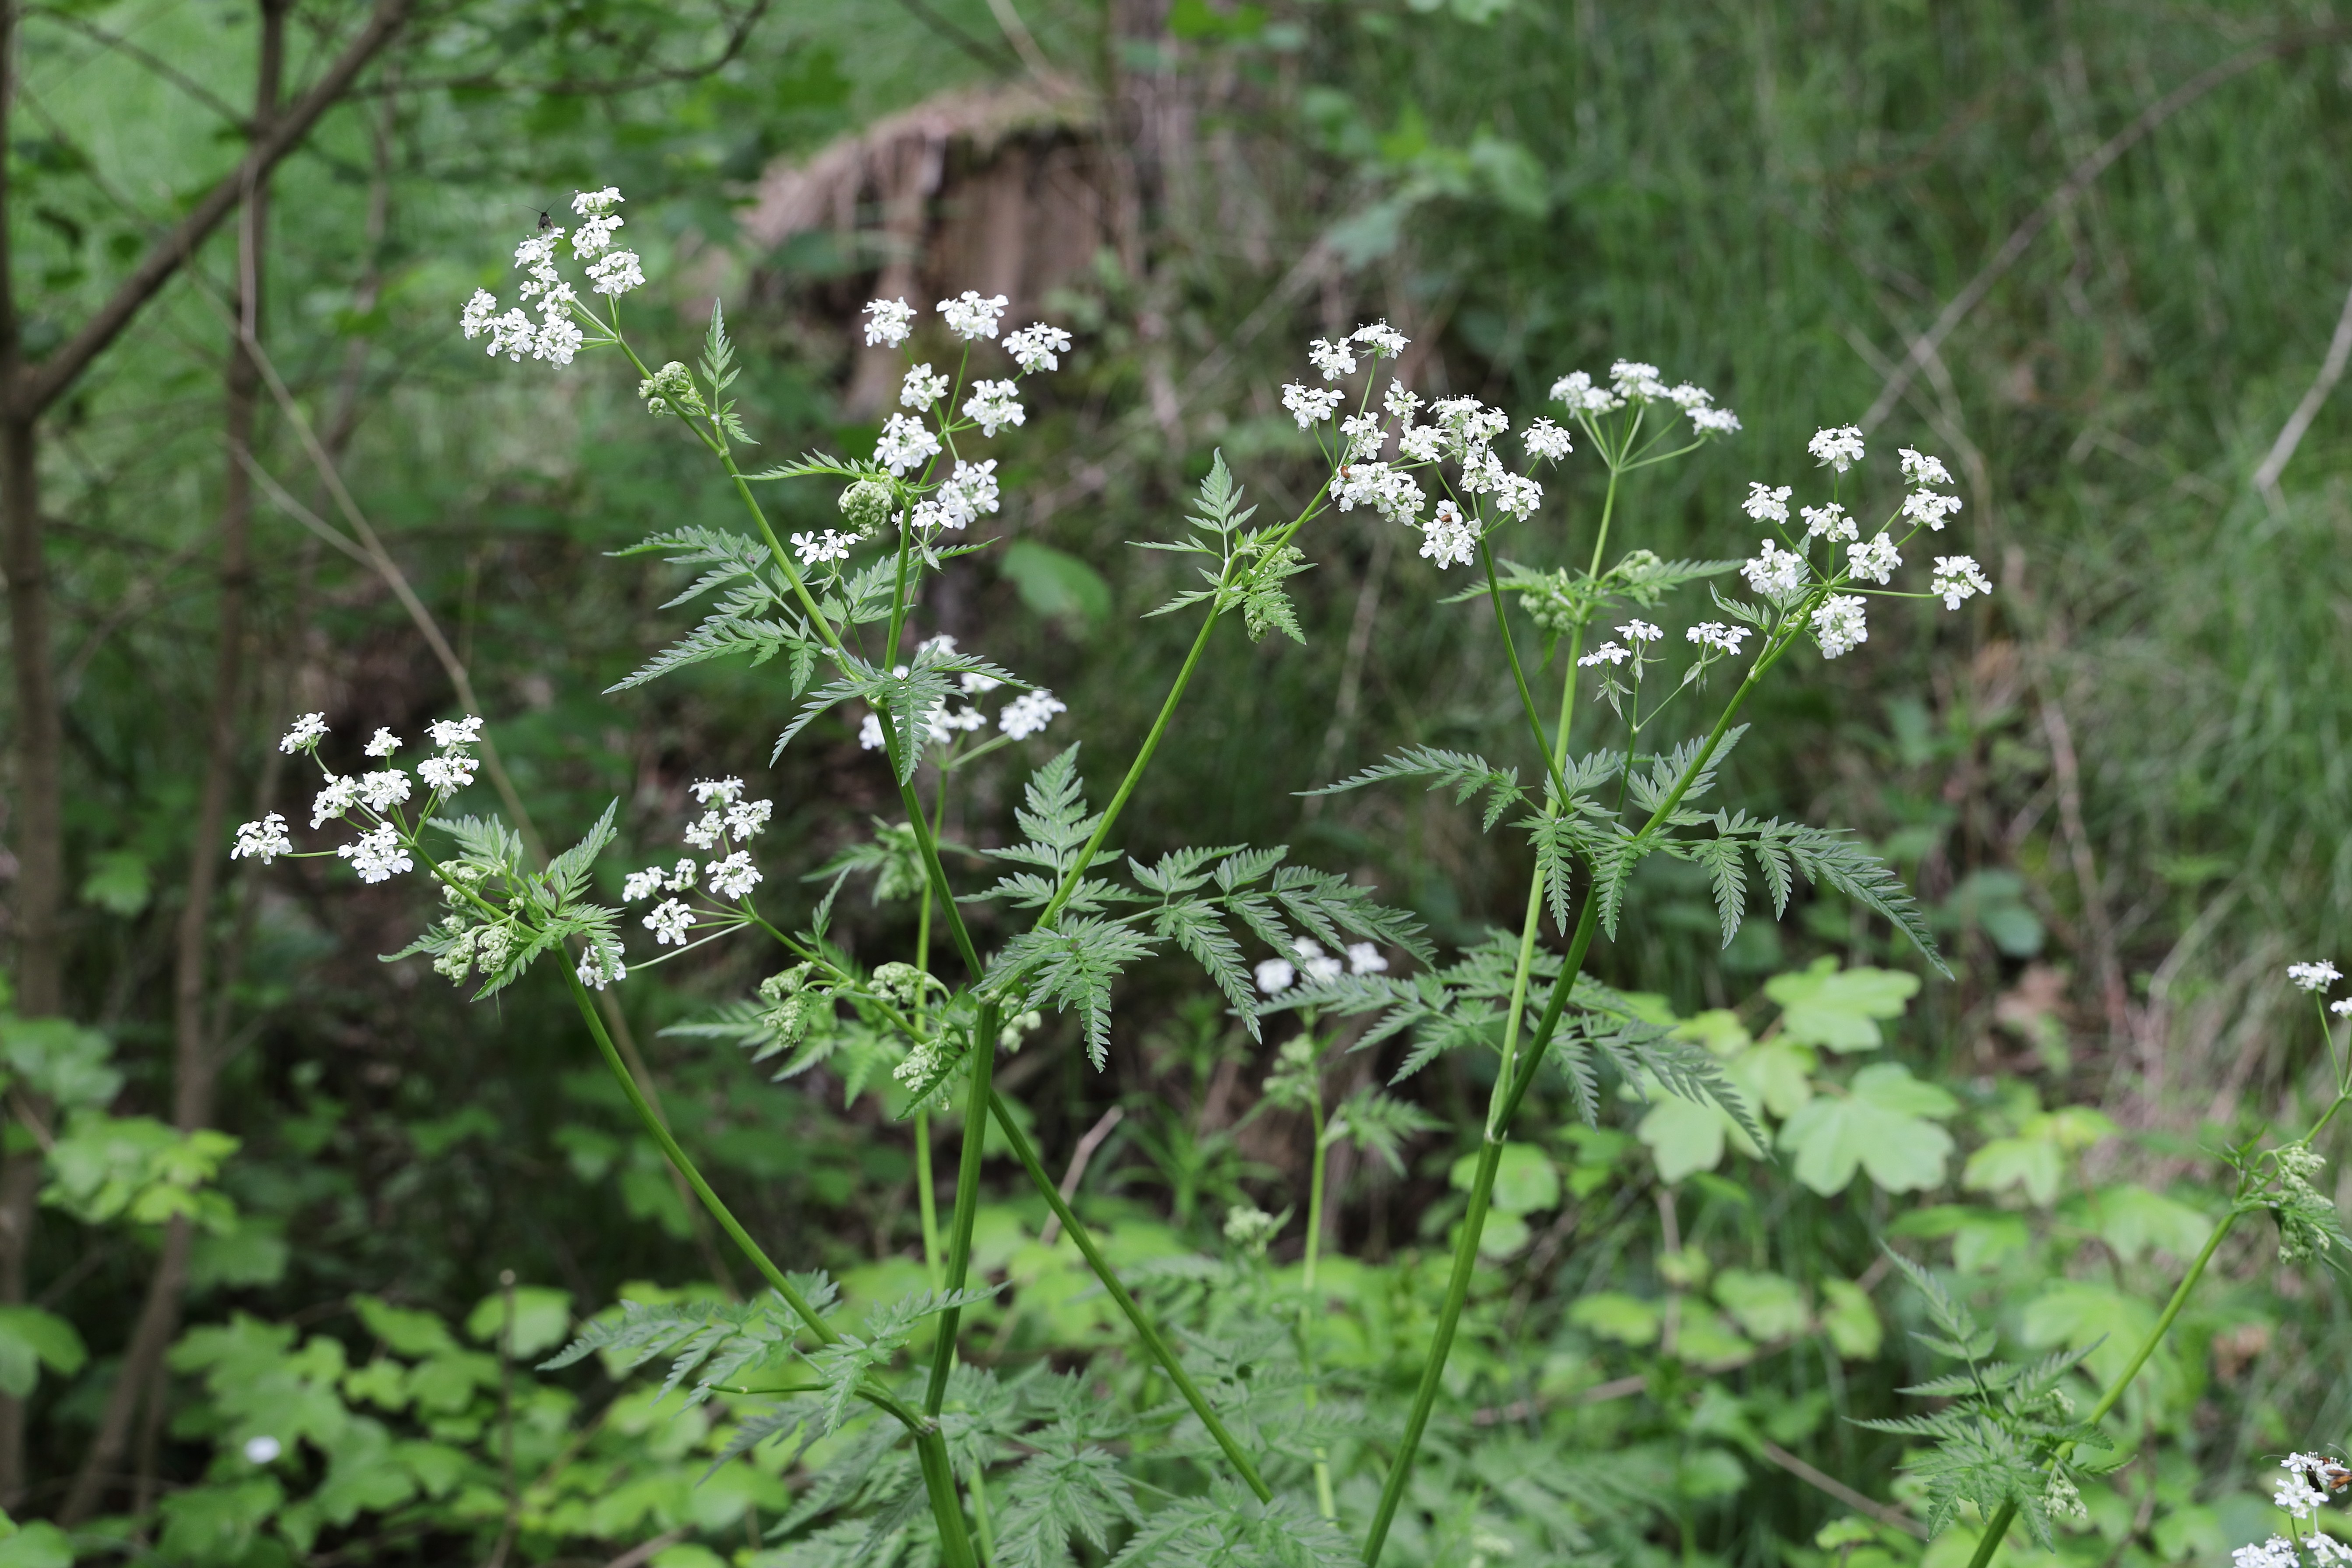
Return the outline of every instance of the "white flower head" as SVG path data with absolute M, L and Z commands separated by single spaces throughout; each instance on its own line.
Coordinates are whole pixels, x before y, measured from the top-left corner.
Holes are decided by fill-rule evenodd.
M 1475 522 L 1465 515 L 1455 502 L 1449 499 L 1439 500 L 1423 530 L 1423 542 L 1418 554 L 1433 561 L 1441 569 L 1469 563 L 1474 557 L 1479 536 Z
M 959 531 L 981 517 L 997 512 L 1001 506 L 999 484 L 996 477 L 997 460 L 991 458 L 976 464 L 959 458 L 951 474 L 927 504 L 932 509 L 923 516 L 925 521 Z
M 752 866 L 748 851 L 737 850 L 722 859 L 711 862 L 705 868 L 704 877 L 705 884 L 715 897 L 730 901 L 743 899 L 762 879 L 761 873 Z
M 247 1461 L 257 1466 L 263 1466 L 275 1462 L 283 1452 L 280 1441 L 275 1436 L 259 1435 L 247 1438 L 241 1450 Z
M 635 903 L 663 889 L 666 874 L 662 867 L 656 865 L 628 875 L 625 881 L 623 898 L 625 902 Z
M 1632 652 L 1617 642 L 1609 640 L 1576 660 L 1580 668 L 1589 668 L 1602 665 L 1618 666 L 1633 656 Z
M 1571 434 L 1547 417 L 1538 417 L 1531 421 L 1522 435 L 1522 443 L 1532 459 L 1556 461 L 1573 451 Z
M 1619 627 L 1620 634 L 1637 643 L 1644 643 L 1657 640 L 1663 637 L 1664 632 L 1654 625 L 1642 621 L 1637 618 Z
M 1493 488 L 1497 510 L 1522 521 L 1540 508 L 1542 486 L 1531 478 L 1520 474 L 1503 473 L 1495 477 Z
M 895 477 L 901 477 L 936 457 L 942 450 L 938 437 L 921 421 L 903 413 L 893 413 L 886 422 L 875 447 L 874 459 Z
M 497 319 L 498 302 L 495 296 L 486 289 L 478 289 L 463 307 L 461 313 L 461 329 L 465 337 L 469 341 L 491 330 Z
M 742 792 L 742 780 L 735 775 L 720 779 L 699 779 L 689 787 L 689 792 L 698 805 L 709 805 L 715 800 L 723 805 L 730 804 L 739 799 Z
M 1639 362 L 1620 359 L 1612 364 L 1611 376 L 1615 391 L 1622 396 L 1637 397 L 1643 401 L 1653 401 L 1669 396 L 1669 390 L 1661 379 L 1658 367 Z
M 1269 995 L 1276 994 L 1289 988 L 1297 979 L 1297 970 L 1289 961 L 1276 956 L 1260 962 L 1254 967 L 1254 979 L 1258 990 Z
M 257 858 L 264 865 L 270 864 L 278 855 L 290 853 L 292 845 L 283 816 L 273 811 L 259 821 L 245 823 L 237 828 L 235 846 L 231 852 L 231 858 Z
M 1368 353 L 1376 357 L 1393 359 L 1402 353 L 1410 342 L 1402 333 L 1393 330 L 1384 320 L 1371 325 L 1360 326 L 1351 334 L 1352 341 L 1365 345 Z
M 479 741 L 484 721 L 478 717 L 470 715 L 461 720 L 452 721 L 436 721 L 428 724 L 428 735 L 433 744 L 445 750 L 476 743 Z
M 1070 351 L 1072 337 L 1066 330 L 1043 323 L 1035 324 L 1005 336 L 1003 345 L 1024 374 L 1057 370 L 1059 354 Z
M 1942 530 L 1948 518 L 1962 510 L 1963 503 L 1959 498 L 1934 491 L 1919 490 L 1907 496 L 1903 503 L 1902 513 L 1938 532 Z
M 1297 384 L 1286 384 L 1282 388 L 1282 405 L 1293 416 L 1299 428 L 1304 429 L 1331 417 L 1342 401 L 1342 393 L 1337 388 L 1311 388 Z
M 681 900 L 673 898 L 666 900 L 647 913 L 642 922 L 645 928 L 654 932 L 657 946 L 674 944 L 682 947 L 688 944 L 689 931 L 695 921 L 694 910 Z
M 321 712 L 309 712 L 299 717 L 279 742 L 280 753 L 291 754 L 296 752 L 311 750 L 329 731 Z
M 1067 711 L 1066 705 L 1055 699 L 1050 690 L 1040 689 L 1020 694 L 1003 710 L 997 721 L 1000 731 L 1013 740 L 1019 741 L 1044 731 L 1055 716 Z
M 868 318 L 864 326 L 864 337 L 867 346 L 896 347 L 904 342 L 910 334 L 915 312 L 903 298 L 887 300 L 877 299 L 869 301 L 862 312 Z
M 919 411 L 929 408 L 947 394 L 950 378 L 943 374 L 933 374 L 931 365 L 926 363 L 910 367 L 904 374 L 899 398 L 902 406 Z
M 681 857 L 675 862 L 663 884 L 665 890 L 675 893 L 691 889 L 698 884 L 698 869 L 697 863 L 690 858 Z
M 1864 436 L 1857 426 L 1819 429 L 1808 444 L 1808 451 L 1822 464 L 1833 467 L 1840 475 L 1864 458 Z
M 955 300 L 939 301 L 938 310 L 953 333 L 968 341 L 984 338 L 994 339 L 998 334 L 998 322 L 1008 304 L 1007 297 L 1002 294 L 986 298 L 969 289 Z
M 2352 1016 L 2352 998 L 2339 999 L 2329 1005 L 2329 1011 L 2339 1016 Z
M 625 199 L 615 186 L 607 186 L 593 192 L 577 192 L 571 205 L 575 215 L 591 219 L 609 216 L 614 206 L 624 204 Z
M 341 818 L 353 807 L 358 799 L 358 783 L 356 778 L 325 773 L 325 786 L 314 798 L 311 827 L 315 830 L 329 821 Z
M 1389 963 L 1378 945 L 1368 942 L 1348 944 L 1346 951 L 1349 972 L 1355 974 L 1383 973 L 1389 968 Z
M 394 828 L 386 823 L 365 834 L 356 842 L 338 847 L 337 856 L 351 860 L 361 880 L 367 884 L 382 883 L 394 875 L 410 870 L 414 864 Z
M 1723 623 L 1699 623 L 1686 630 L 1685 639 L 1700 646 L 1703 650 L 1713 648 L 1729 655 L 1737 655 L 1744 639 L 1752 634 L 1751 628 Z
M 1335 342 L 1317 338 L 1309 344 L 1308 356 L 1311 364 L 1323 374 L 1326 381 L 1335 381 L 1356 369 L 1356 360 L 1344 339 Z
M 1366 411 L 1340 420 L 1340 432 L 1345 439 L 1345 458 L 1349 461 L 1375 459 L 1385 442 L 1384 423 L 1381 416 Z
M 1811 621 L 1823 658 L 1835 658 L 1865 642 L 1868 635 L 1864 612 L 1865 601 L 1861 595 L 1832 595 L 1816 609 Z
M 772 820 L 774 804 L 768 800 L 733 802 L 727 809 L 726 826 L 730 836 L 740 840 L 747 840 L 759 835 Z
M 1931 592 L 1943 597 L 1948 610 L 1956 610 L 1963 601 L 1977 595 L 1990 595 L 1993 588 L 1971 555 L 1937 556 L 1935 573 L 1931 580 Z
M 1901 564 L 1899 556 L 1889 536 L 1883 532 L 1868 542 L 1850 543 L 1848 570 L 1851 576 L 1882 584 L 1888 583 L 1893 571 Z
M 1899 448 L 1902 476 L 1906 483 L 1924 485 L 1950 485 L 1954 482 L 1941 459 L 1909 448 Z
M 450 794 L 473 783 L 478 764 L 475 758 L 459 752 L 425 759 L 417 764 L 416 772 L 419 778 L 436 794 Z
M 1742 504 L 1742 508 L 1748 517 L 1756 521 L 1786 523 L 1790 518 L 1789 502 L 1792 493 L 1790 487 L 1783 486 L 1774 489 L 1760 482 L 1751 481 L 1749 495 Z
M 1624 399 L 1611 389 L 1597 385 L 1588 372 L 1573 372 L 1555 382 L 1550 390 L 1551 399 L 1564 404 L 1571 412 L 1592 416 L 1609 412 L 1622 406 Z
M 638 255 L 630 250 L 613 250 L 600 257 L 586 268 L 585 272 L 593 292 L 614 298 L 617 298 L 645 285 L 646 279 Z
M 400 748 L 403 742 L 387 728 L 379 727 L 363 749 L 364 754 L 372 758 L 386 758 Z
M 626 978 L 626 967 L 616 946 L 608 950 L 603 943 L 592 940 L 574 970 L 582 983 L 592 989 L 602 991 L 611 984 Z
M 1729 409 L 1709 406 L 1687 409 L 1687 418 L 1695 429 L 1707 435 L 1726 435 L 1738 432 L 1743 427 L 1736 414 Z
M 1422 406 L 1422 399 L 1409 389 L 1402 379 L 1392 379 L 1382 396 L 1382 408 L 1390 416 L 1402 420 L 1408 420 Z
M 1811 574 L 1804 555 L 1780 548 L 1771 539 L 1764 540 L 1759 555 L 1742 563 L 1742 571 L 1753 592 L 1783 605 L 1801 595 Z
M 724 831 L 724 819 L 720 810 L 713 807 L 682 831 L 681 836 L 684 842 L 695 847 L 707 850 L 713 847 Z
M 2234 1568 L 2300 1568 L 2300 1561 L 2294 1542 L 2284 1538 L 2274 1535 L 2263 1543 L 2244 1545 L 2235 1549 L 2232 1554 Z
M 382 813 L 410 798 L 411 785 L 409 775 L 399 769 L 389 769 L 363 775 L 358 782 L 360 796 L 370 810 Z
M 862 720 L 859 733 L 861 750 L 880 750 L 885 747 L 886 740 L 882 724 L 878 714 L 869 711 Z
M 1833 502 L 1819 507 L 1806 507 L 1800 510 L 1809 538 L 1826 537 L 1834 542 L 1851 542 L 1858 537 L 1858 526 L 1842 505 Z
M 856 541 L 854 537 L 843 535 L 829 527 L 821 533 L 796 532 L 791 536 L 795 552 L 803 566 L 814 568 L 830 562 L 848 559 Z
M 2295 986 L 2307 992 L 2323 991 L 2329 988 L 2342 977 L 2333 962 L 2324 961 L 2292 963 L 2287 967 L 2287 976 Z
M 976 382 L 971 395 L 962 406 L 962 416 L 981 425 L 983 436 L 992 438 L 1002 426 L 1020 426 L 1025 423 L 1025 412 L 1018 399 L 1018 384 L 1012 379 Z

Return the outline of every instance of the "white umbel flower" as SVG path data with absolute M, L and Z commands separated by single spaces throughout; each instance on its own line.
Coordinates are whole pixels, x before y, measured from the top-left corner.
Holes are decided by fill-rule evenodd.
M 1766 539 L 1759 556 L 1743 563 L 1742 571 L 1753 591 L 1783 605 L 1802 593 L 1810 574 L 1804 555 L 1780 548 L 1773 541 Z
M 314 798 L 311 826 L 314 830 L 347 814 L 358 801 L 358 784 L 356 778 L 330 773 L 325 774 L 325 785 Z
M 430 789 L 439 794 L 450 794 L 473 783 L 478 764 L 475 758 L 459 752 L 425 759 L 417 764 L 417 775 Z
M 1943 597 L 1948 610 L 1956 610 L 1963 601 L 1977 595 L 1990 595 L 1991 585 L 1971 555 L 1937 556 L 1935 573 L 1931 580 L 1931 592 Z
M 1909 448 L 1899 448 L 1902 476 L 1906 483 L 1924 485 L 1949 485 L 1953 482 L 1946 467 L 1940 459 Z
M 1723 623 L 1699 623 L 1687 629 L 1685 635 L 1686 640 L 1698 645 L 1704 649 L 1713 648 L 1730 655 L 1737 655 L 1744 639 L 1752 634 L 1751 628 Z
M 953 333 L 968 341 L 982 338 L 994 339 L 998 334 L 998 322 L 1008 304 L 1007 297 L 1002 294 L 985 298 L 974 290 L 967 289 L 957 300 L 939 301 L 938 310 Z
M 692 909 L 681 900 L 672 898 L 656 906 L 645 916 L 642 924 L 655 934 L 656 945 L 687 945 L 695 917 Z
M 1575 371 L 1556 381 L 1549 391 L 1551 399 L 1564 404 L 1573 412 L 1590 416 L 1612 411 L 1623 405 L 1623 398 L 1609 388 L 1597 385 L 1588 372 Z
M 372 758 L 385 758 L 400 748 L 403 742 L 387 728 L 379 727 L 363 749 L 364 754 Z
M 663 889 L 666 874 L 662 867 L 656 865 L 628 875 L 625 881 L 623 895 L 624 901 L 629 903 L 638 902 Z
M 2289 979 L 2297 987 L 2307 992 L 2322 991 L 2330 987 L 2342 977 L 2334 963 L 2324 960 L 2289 964 L 2286 972 Z
M 1708 435 L 1726 435 L 1738 432 L 1743 427 L 1736 414 L 1728 409 L 1707 406 L 1688 409 L 1687 417 L 1695 429 Z
M 981 426 L 983 436 L 993 438 L 1003 426 L 1020 426 L 1025 423 L 1025 411 L 1019 401 L 1017 382 L 1007 380 L 976 382 L 971 395 L 962 406 L 962 415 Z
M 1907 496 L 1902 506 L 1903 514 L 1927 525 L 1931 531 L 1941 531 L 1948 518 L 1962 510 L 1963 503 L 1958 497 L 1921 489 Z
M 1883 532 L 1866 542 L 1855 542 L 1849 545 L 1848 571 L 1851 577 L 1884 584 L 1889 582 L 1893 571 L 1901 564 L 1900 558 L 1890 537 Z
M 1637 618 L 1630 621 L 1618 628 L 1619 632 L 1630 640 L 1639 643 L 1659 640 L 1664 635 L 1663 631 L 1654 625 L 1642 621 Z
M 1365 345 L 1366 351 L 1375 357 L 1393 359 L 1402 353 L 1410 342 L 1402 333 L 1391 328 L 1384 320 L 1371 325 L 1360 326 L 1351 334 L 1352 341 Z
M 1423 530 L 1423 542 L 1418 553 L 1443 568 L 1469 563 L 1474 558 L 1478 538 L 1476 525 L 1451 499 L 1439 500 Z
M 408 774 L 399 769 L 389 769 L 363 775 L 359 781 L 360 796 L 369 809 L 380 814 L 408 799 L 411 792 L 411 782 Z
M 1350 973 L 1356 974 L 1383 973 L 1390 967 L 1388 962 L 1378 946 L 1370 942 L 1349 943 L 1345 949 Z
M 1822 506 L 1802 508 L 1801 514 L 1806 525 L 1808 538 L 1826 537 L 1834 542 L 1851 542 L 1858 537 L 1858 526 L 1842 505 L 1832 502 Z
M 1864 458 L 1864 446 L 1862 433 L 1856 426 L 1819 429 L 1808 444 L 1808 451 L 1822 464 L 1833 467 L 1840 475 Z
M 2274 1535 L 2263 1543 L 2242 1546 L 2232 1551 L 2233 1568 L 2302 1568 L 2294 1542 L 2284 1538 Z
M 428 735 L 433 744 L 443 749 L 447 749 L 478 742 L 484 721 L 480 717 L 469 716 L 458 721 L 436 721 L 428 724 Z
M 1071 335 L 1066 330 L 1043 323 L 1036 323 L 1007 335 L 1003 341 L 1003 346 L 1024 374 L 1057 370 L 1059 353 L 1068 352 L 1073 344 Z
M 1343 375 L 1352 373 L 1356 367 L 1355 357 L 1344 340 L 1335 342 L 1317 338 L 1309 344 L 1308 354 L 1310 363 L 1322 374 L 1326 381 L 1335 381 Z
M 740 777 L 730 776 L 719 779 L 699 779 L 690 785 L 689 792 L 698 805 L 709 805 L 715 800 L 722 805 L 732 803 L 740 797 L 743 786 Z
M 351 860 L 361 880 L 367 884 L 382 883 L 394 875 L 410 870 L 414 864 L 391 825 L 383 825 L 364 835 L 356 842 L 338 847 L 338 856 Z
M 292 846 L 286 821 L 282 815 L 272 812 L 259 821 L 245 823 L 237 828 L 235 846 L 231 852 L 231 858 L 257 858 L 264 865 L 270 864 L 278 855 L 291 853 Z
M 873 458 L 895 477 L 901 477 L 936 457 L 942 450 L 939 439 L 929 427 L 919 420 L 902 413 L 890 415 L 877 440 Z
M 1742 504 L 1743 510 L 1753 520 L 1785 524 L 1790 519 L 1789 502 L 1792 493 L 1790 487 L 1770 488 L 1760 482 L 1750 481 L 1750 494 Z
M 795 532 L 790 538 L 795 552 L 803 566 L 814 567 L 834 561 L 845 561 L 849 558 L 855 540 L 828 528 L 820 534 L 813 532 Z
M 950 379 L 945 374 L 934 374 L 929 363 L 911 366 L 904 374 L 899 398 L 902 406 L 919 411 L 929 408 L 947 394 Z
M 1631 650 L 1613 641 L 1608 641 L 1576 660 L 1580 668 L 1590 668 L 1603 665 L 1617 666 L 1633 657 Z
M 868 318 L 864 325 L 864 337 L 866 346 L 896 347 L 904 342 L 910 334 L 915 312 L 903 298 L 887 300 L 877 299 L 870 300 L 862 312 Z
M 1522 435 L 1522 441 L 1530 459 L 1555 461 L 1570 454 L 1573 449 L 1570 433 L 1547 417 L 1538 417 L 1531 421 Z
M 638 255 L 630 250 L 613 250 L 600 257 L 586 268 L 585 272 L 593 292 L 616 299 L 646 284 L 646 279 Z
M 1292 414 L 1299 428 L 1305 429 L 1315 424 L 1330 418 L 1342 400 L 1342 393 L 1337 388 L 1312 388 L 1296 384 L 1286 384 L 1281 388 L 1283 406 Z
M 1299 937 L 1292 944 L 1300 969 L 1311 983 L 1321 984 L 1339 978 L 1345 971 L 1345 965 L 1340 959 L 1328 955 L 1318 943 L 1306 937 Z
M 762 879 L 761 873 L 752 866 L 748 851 L 737 850 L 722 859 L 711 862 L 704 869 L 704 884 L 715 897 L 730 901 L 744 898 Z
M 592 989 L 602 991 L 611 984 L 626 978 L 626 967 L 616 948 L 608 951 L 600 943 L 592 942 L 576 966 L 575 973 L 583 984 Z
M 1255 984 L 1262 992 L 1271 996 L 1289 988 L 1296 981 L 1297 970 L 1289 961 L 1278 957 L 1260 961 L 1254 968 Z
M 755 801 L 738 801 L 730 805 L 727 811 L 727 830 L 730 836 L 739 839 L 748 839 L 758 836 L 771 821 L 773 811 L 772 802 L 765 799 Z
M 1050 690 L 1040 689 L 1020 694 L 1001 711 L 998 721 L 999 730 L 1013 741 L 1023 740 L 1045 729 L 1055 715 L 1067 711 L 1066 705 L 1055 699 Z
M 1853 595 L 1830 595 L 1815 611 L 1811 623 L 1824 658 L 1836 658 L 1868 640 L 1864 597 Z
M 315 711 L 300 715 L 279 742 L 280 753 L 291 754 L 296 752 L 311 750 L 329 731 L 322 713 Z

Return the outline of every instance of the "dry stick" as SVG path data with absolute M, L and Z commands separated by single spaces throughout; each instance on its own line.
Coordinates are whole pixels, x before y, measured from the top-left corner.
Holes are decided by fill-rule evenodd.
M 285 490 L 246 450 L 236 455 L 279 508 L 319 536 L 375 572 L 394 593 L 442 667 L 460 703 L 472 713 L 482 710 L 467 668 L 358 506 L 333 459 L 318 437 L 269 357 L 247 333 L 246 342 L 279 409 L 297 434 L 317 474 L 361 543 L 357 547 Z M 615 996 L 602 990 L 596 993 L 597 1006 L 656 1119 L 668 1125 L 658 1088 Z M 478 743 L 494 788 L 536 859 L 546 862 L 546 848 L 492 739 L 485 735 Z M 733 1295 L 733 1278 L 677 1172 L 671 1174 L 703 1258 L 718 1284 Z
M 1768 1458 L 1801 1479 L 1870 1518 L 1924 1541 L 1929 1539 L 1928 1531 L 1917 1521 L 1900 1510 L 1878 1502 L 1842 1482 L 1768 1439 L 1761 1444 L 1761 1450 Z
M 1072 1200 L 1090 1159 L 1125 1115 L 1123 1107 L 1114 1106 L 1103 1115 L 1079 1141 L 1057 1190 L 1066 1205 Z M 1040 1236 L 1041 1245 L 1051 1248 L 1061 1232 L 1061 1219 L 1057 1212 L 1049 1218 Z
M 2252 476 L 2253 488 L 2262 494 L 2274 513 L 2284 506 L 2278 480 L 2324 403 L 2344 374 L 2348 359 L 2352 359 L 2352 293 L 2348 291 L 2326 354 L 2317 374 L 2277 437 L 2267 456 Z
M 1864 430 L 1872 429 L 1888 415 L 1911 382 L 1940 349 L 1943 342 L 2021 257 L 2042 230 L 2115 162 L 2165 121 L 2216 88 L 2275 58 L 2352 37 L 2352 27 L 2336 26 L 2290 34 L 2250 48 L 2189 79 L 2151 105 L 2076 165 L 2024 221 L 2014 229 L 1990 261 L 1944 307 L 1927 331 L 1916 340 L 1860 422 Z

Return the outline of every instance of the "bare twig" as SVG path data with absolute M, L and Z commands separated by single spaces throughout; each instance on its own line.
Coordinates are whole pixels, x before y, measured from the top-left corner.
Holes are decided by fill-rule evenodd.
M 604 1568 L 639 1568 L 666 1548 L 684 1539 L 690 1531 L 690 1526 L 678 1526 L 635 1546 L 609 1561 Z
M 1059 1192 L 1066 1204 L 1072 1200 L 1090 1159 L 1125 1115 L 1123 1107 L 1112 1106 L 1078 1142 L 1070 1163 L 1059 1185 Z M 1058 1237 L 1062 1226 L 1057 1214 L 1049 1219 L 1041 1235 L 1041 1242 L 1049 1248 Z
M 2252 478 L 2253 485 L 2275 512 L 2284 504 L 2278 480 L 2324 403 L 2344 374 L 2352 353 L 2352 291 L 2347 293 L 2327 352 L 2317 374 L 2280 432 L 2269 452 Z
M 250 133 L 252 122 L 243 112 L 168 62 L 125 37 L 116 34 L 68 11 L 45 4 L 25 6 L 26 13 L 62 26 L 135 61 L 158 77 L 174 86 L 241 132 Z
M 1760 1448 L 1765 1457 L 1791 1474 L 1864 1515 L 1923 1541 L 1928 1539 L 1927 1530 L 1906 1513 L 1874 1500 L 1826 1474 L 1801 1458 L 1769 1440 L 1761 1440 Z
M 2352 28 L 2335 26 L 2290 34 L 2255 46 L 2196 75 L 2149 106 L 2082 161 L 2010 235 L 1990 262 L 1944 307 L 1928 329 L 1914 341 L 1860 423 L 1866 431 L 1881 422 L 1944 342 L 2028 249 L 2040 233 L 2122 155 L 2174 114 L 2218 87 L 2266 62 L 2311 47 L 2340 41 L 2352 34 Z

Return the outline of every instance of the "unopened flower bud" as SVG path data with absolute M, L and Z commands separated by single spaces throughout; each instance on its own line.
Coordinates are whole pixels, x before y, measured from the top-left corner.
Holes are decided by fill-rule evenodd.
M 877 480 L 866 479 L 854 483 L 844 489 L 838 499 L 839 510 L 845 520 L 856 533 L 864 535 L 877 531 L 888 521 L 892 508 L 892 493 L 889 487 Z

